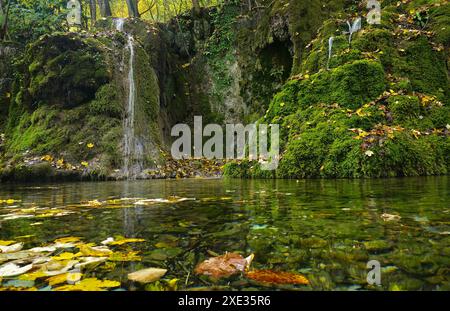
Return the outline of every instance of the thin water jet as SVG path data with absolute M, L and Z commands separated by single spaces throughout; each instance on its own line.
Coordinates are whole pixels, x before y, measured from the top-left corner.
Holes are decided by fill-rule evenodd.
M 135 133 L 136 113 L 136 104 L 137 106 L 135 75 L 134 71 L 135 55 L 135 44 L 133 36 L 127 32 L 127 43 L 126 48 L 129 54 L 128 65 L 128 73 L 126 81 L 127 82 L 128 92 L 124 121 L 123 156 L 123 164 L 122 173 L 124 178 L 129 179 L 136 179 L 143 170 L 143 163 L 144 153 L 142 144 Z M 119 18 L 114 20 L 116 30 L 120 32 L 124 32 L 124 19 Z M 124 56 L 122 62 L 124 62 L 125 58 Z

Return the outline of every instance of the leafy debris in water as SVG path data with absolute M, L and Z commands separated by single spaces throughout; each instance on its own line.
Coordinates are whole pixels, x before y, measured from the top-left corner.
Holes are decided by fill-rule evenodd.
M 308 285 L 310 281 L 305 277 L 303 275 L 294 273 L 278 271 L 266 270 L 257 270 L 251 271 L 246 273 L 246 277 L 252 280 L 263 283 L 276 284 L 291 284 Z
M 195 274 L 206 275 L 216 279 L 218 278 L 227 277 L 243 272 L 248 269 L 254 257 L 253 254 L 246 258 L 236 253 L 227 253 L 220 256 L 210 258 L 204 261 L 198 265 L 195 269 Z

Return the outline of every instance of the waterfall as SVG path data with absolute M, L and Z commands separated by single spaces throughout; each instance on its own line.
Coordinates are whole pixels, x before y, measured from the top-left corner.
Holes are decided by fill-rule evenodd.
M 124 121 L 124 133 L 123 166 L 122 170 L 123 176 L 129 179 L 136 179 L 143 169 L 143 162 L 144 154 L 143 145 L 135 134 L 135 125 L 136 121 L 135 116 L 136 104 L 136 90 L 134 70 L 135 56 L 135 50 L 134 39 L 131 34 L 127 34 L 127 44 L 126 48 L 129 53 L 127 82 L 128 92 Z M 119 18 L 114 20 L 114 24 L 117 31 L 124 32 L 124 19 Z M 125 57 L 121 60 L 124 61 Z

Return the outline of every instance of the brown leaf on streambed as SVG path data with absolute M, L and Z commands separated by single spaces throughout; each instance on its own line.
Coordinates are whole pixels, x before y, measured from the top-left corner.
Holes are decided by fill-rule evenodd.
M 252 280 L 259 282 L 274 284 L 295 284 L 308 285 L 310 281 L 302 275 L 288 272 L 277 271 L 267 270 L 257 270 L 246 273 L 246 277 Z
M 234 253 L 226 253 L 225 255 L 210 258 L 204 261 L 198 265 L 195 269 L 196 274 L 206 275 L 215 278 L 228 277 L 235 274 L 245 271 L 249 266 L 254 256 L 253 254 L 246 258 L 242 257 L 240 254 Z

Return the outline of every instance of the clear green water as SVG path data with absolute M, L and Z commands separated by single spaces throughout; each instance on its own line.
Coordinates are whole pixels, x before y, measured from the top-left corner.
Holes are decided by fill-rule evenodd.
M 302 273 L 310 280 L 311 286 L 280 286 L 272 288 L 305 290 L 392 289 L 419 290 L 450 290 L 450 185 L 448 177 L 376 180 L 317 180 L 297 181 L 200 180 L 172 180 L 31 185 L 0 185 L 0 199 L 12 198 L 23 201 L 14 205 L 0 204 L 0 240 L 14 239 L 26 242 L 25 248 L 48 244 L 57 238 L 65 236 L 80 236 L 87 242 L 99 243 L 109 237 L 119 235 L 146 239 L 145 243 L 128 244 L 126 248 L 140 251 L 143 258 L 141 262 L 127 262 L 90 271 L 91 276 L 121 281 L 123 289 L 145 289 L 127 281 L 127 273 L 146 267 L 161 267 L 170 270 L 163 280 L 179 279 L 178 289 L 214 286 L 223 289 L 270 289 L 239 276 L 216 282 L 192 274 L 196 265 L 209 256 L 207 250 L 222 254 L 227 251 L 239 252 L 244 255 L 255 254 L 253 268 L 278 270 Z M 191 198 L 196 200 L 172 204 L 167 203 L 144 206 L 129 205 L 118 208 L 92 208 L 76 206 L 82 201 L 121 198 L 167 198 L 171 196 Z M 4 215 L 13 214 L 16 209 L 33 206 L 66 209 L 76 213 L 60 217 L 4 219 Z M 366 285 L 367 261 L 377 259 L 382 265 L 382 286 L 378 288 Z M 384 213 L 400 215 L 400 220 L 386 221 L 380 216 Z

